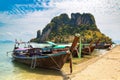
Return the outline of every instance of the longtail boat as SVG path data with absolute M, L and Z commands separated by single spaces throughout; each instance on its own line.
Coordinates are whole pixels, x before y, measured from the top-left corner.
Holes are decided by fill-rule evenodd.
M 90 55 L 94 50 L 98 44 L 100 40 L 100 39 L 94 43 L 96 44 L 94 45 L 92 41 L 89 46 L 82 49 L 82 54 L 85 55 Z
M 20 48 L 15 46 L 15 47 L 12 54 L 14 62 L 15 61 L 17 61 L 25 64 L 30 65 L 31 68 L 39 67 L 40 68 L 44 68 L 51 69 L 60 70 L 63 66 L 65 62 L 69 59 L 70 63 L 71 72 L 70 70 L 71 74 L 72 72 L 72 60 L 70 56 L 72 51 L 73 52 L 75 48 L 75 46 L 76 46 L 79 39 L 79 36 L 75 36 L 74 40 L 71 47 L 69 51 L 59 51 L 57 52 L 53 50 L 54 51 L 50 50 L 46 52 L 43 52 L 41 48 L 33 48 L 29 46 L 29 47 L 24 48 Z
M 101 44 L 103 43 L 99 44 L 96 46 L 96 49 L 110 49 L 112 45 L 113 44 Z
M 84 46 L 81 50 L 81 56 L 88 55 L 90 55 L 94 50 L 97 45 L 98 45 L 99 41 L 100 40 L 96 41 L 95 45 L 94 46 L 93 41 L 91 42 L 89 46 L 85 47 Z M 79 49 L 79 45 L 78 48 L 74 49 L 74 51 L 72 55 L 74 56 L 72 57 L 78 57 L 79 53 L 80 54 L 78 50 Z

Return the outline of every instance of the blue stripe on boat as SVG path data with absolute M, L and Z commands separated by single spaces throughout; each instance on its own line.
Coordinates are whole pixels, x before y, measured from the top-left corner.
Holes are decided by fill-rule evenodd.
M 36 59 L 39 58 L 47 58 L 55 56 L 60 56 L 58 55 L 66 54 L 66 52 L 64 51 L 62 52 L 61 52 L 53 54 L 48 54 L 43 56 L 39 56 L 27 57 L 20 56 L 16 56 L 12 55 L 16 58 L 25 59 L 33 59 L 31 58 L 36 57 Z

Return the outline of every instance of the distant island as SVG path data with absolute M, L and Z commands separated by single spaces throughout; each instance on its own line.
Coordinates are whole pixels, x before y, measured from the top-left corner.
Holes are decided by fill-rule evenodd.
M 72 42 L 75 34 L 78 33 L 81 35 L 82 41 L 84 43 L 88 43 L 92 41 L 96 41 L 96 40 L 100 39 L 101 42 L 112 43 L 112 39 L 107 36 L 100 31 L 97 27 L 94 16 L 92 14 L 88 13 L 82 13 L 84 14 L 76 13 L 72 13 L 70 19 L 66 13 L 65 13 L 63 14 L 62 14 L 53 18 L 50 23 L 48 23 L 42 31 L 42 34 L 40 29 L 39 31 L 38 29 L 36 38 L 31 39 L 30 42 L 36 42 L 38 43 L 48 41 L 52 41 L 58 43 L 68 43 Z

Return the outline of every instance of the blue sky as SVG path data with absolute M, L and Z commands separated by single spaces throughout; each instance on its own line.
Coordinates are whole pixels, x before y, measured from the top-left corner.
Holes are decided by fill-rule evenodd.
M 76 12 L 83 13 L 90 13 L 94 15 L 96 22 L 97 26 L 101 31 L 103 33 L 110 37 L 115 41 L 116 40 L 120 40 L 120 18 L 120 0 L 0 0 L 0 40 L 12 40 L 16 39 L 26 41 L 30 40 L 32 38 L 36 37 L 36 31 L 40 29 L 41 30 L 47 25 L 54 16 L 57 16 L 61 14 L 62 13 L 66 13 L 70 16 L 71 13 L 78 13 Z

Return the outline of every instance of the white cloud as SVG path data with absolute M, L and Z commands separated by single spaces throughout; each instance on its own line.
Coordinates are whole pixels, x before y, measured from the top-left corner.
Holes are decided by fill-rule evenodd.
M 9 16 L 4 14 L 2 15 L 1 13 L 1 17 L 0 22 L 2 22 L 6 24 L 4 27 L 0 28 L 0 33 L 3 33 L 1 34 L 0 35 L 0 39 L 10 39 L 11 40 L 17 38 L 22 38 L 24 40 L 30 40 L 32 38 L 36 37 L 36 31 L 40 29 L 41 30 L 48 24 L 53 17 L 56 11 L 52 10 L 47 10 L 45 11 L 36 11 L 32 13 L 29 13 L 24 16 L 13 15 L 9 15 Z M 14 35 L 10 35 L 13 37 L 6 36 L 10 34 L 10 33 Z M 1 37 L 2 35 L 3 36 L 4 34 L 4 37 Z
M 60 2 L 57 2 L 55 3 L 57 8 L 64 12 L 68 13 L 71 14 L 69 13 L 74 13 L 78 12 L 83 13 L 85 12 L 93 14 L 95 18 L 96 22 L 96 23 L 98 26 L 98 27 L 101 31 L 102 32 L 109 36 L 114 40 L 120 40 L 119 36 L 118 38 L 119 34 L 120 30 L 119 31 L 120 19 L 119 21 L 120 17 L 120 1 L 118 0 L 81 0 L 83 1 L 79 0 L 68 0 L 64 1 L 64 0 Z
M 101 31 L 102 32 L 106 34 L 115 40 L 120 40 L 120 38 L 119 38 L 115 36 L 119 36 L 119 28 L 118 30 L 120 23 L 120 15 L 119 17 L 120 11 L 120 1 L 118 0 L 52 0 L 49 4 L 49 6 L 45 5 L 44 6 L 49 8 L 48 10 L 38 11 L 30 12 L 27 14 L 23 16 L 19 15 L 12 15 L 0 14 L 0 22 L 7 24 L 3 27 L 0 27 L 0 35 L 0 39 L 9 39 L 22 38 L 24 40 L 28 40 L 34 37 L 36 37 L 36 31 L 40 29 L 42 30 L 50 21 L 54 16 L 57 16 L 62 13 L 66 13 L 70 15 L 72 13 L 77 13 L 75 12 L 83 13 L 85 12 L 93 14 L 96 20 L 96 24 L 97 24 Z M 1 36 L 4 32 L 4 38 L 2 37 Z M 5 35 L 10 35 L 10 33 L 12 37 L 7 36 Z M 114 36 L 113 34 L 114 32 Z

